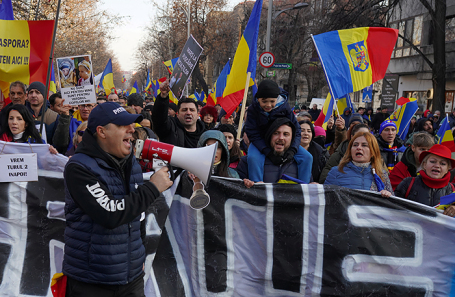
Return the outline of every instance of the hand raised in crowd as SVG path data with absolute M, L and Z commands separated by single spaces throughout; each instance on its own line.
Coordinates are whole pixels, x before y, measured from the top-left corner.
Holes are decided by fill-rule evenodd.
M 65 99 L 63 99 L 61 105 L 61 106 L 54 105 L 54 109 L 56 109 L 57 113 L 60 115 L 70 115 L 69 110 L 70 112 L 71 107 L 72 106 L 68 104 L 64 104 Z
M 333 129 L 332 128 L 334 124 L 334 120 L 333 115 L 331 115 L 327 123 L 327 130 Z
M 52 145 L 49 145 L 49 152 L 52 154 L 58 154 L 57 148 L 56 150 Z
M 336 128 L 339 130 L 343 130 L 345 127 L 345 120 L 340 116 L 338 116 L 335 122 Z
M 170 89 L 169 85 L 169 81 L 167 78 L 165 82 L 164 80 L 164 82 L 160 84 L 160 94 L 161 98 L 166 98 L 168 96 Z
M 380 194 L 382 195 L 382 197 L 390 198 L 388 197 L 392 196 L 392 193 L 386 190 L 382 190 L 381 192 L 380 190 Z
M 445 209 L 443 214 L 451 217 L 455 217 L 455 205 L 451 205 Z
M 169 167 L 165 166 L 153 174 L 150 178 L 150 182 L 152 182 L 160 192 L 162 192 L 166 190 L 170 187 L 172 186 L 173 182 L 170 180 L 169 175 Z

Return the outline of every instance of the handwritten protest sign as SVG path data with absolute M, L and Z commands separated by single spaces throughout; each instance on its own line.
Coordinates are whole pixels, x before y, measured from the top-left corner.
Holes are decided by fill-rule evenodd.
M 31 154 L 12 154 L 0 155 L 0 182 L 19 182 L 34 181 L 38 181 L 37 156 L 36 152 Z
M 170 81 L 170 87 L 173 93 L 177 98 L 181 98 L 183 91 L 187 81 L 194 69 L 198 61 L 203 49 L 194 38 L 192 34 L 187 41 L 181 53 L 172 73 Z
M 96 95 L 94 85 L 94 78 L 92 70 L 91 55 L 85 55 L 83 56 L 65 57 L 57 58 L 57 64 L 59 75 L 62 98 L 65 99 L 65 104 L 76 105 L 81 105 L 93 103 L 96 103 Z

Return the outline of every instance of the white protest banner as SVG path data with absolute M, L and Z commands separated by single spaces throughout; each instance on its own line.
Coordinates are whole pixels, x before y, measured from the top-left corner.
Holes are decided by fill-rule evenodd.
M 96 103 L 96 94 L 94 84 L 94 76 L 92 70 L 91 55 L 85 55 L 83 56 L 77 56 L 57 58 L 57 66 L 59 74 L 62 98 L 65 99 L 65 104 L 76 105 L 81 105 L 93 103 Z
M 33 153 L 31 154 L 14 154 L 0 155 L 0 182 L 17 182 L 38 181 L 37 154 Z
M 170 87 L 173 93 L 176 97 L 180 99 L 187 81 L 196 66 L 203 49 L 195 39 L 192 34 L 187 41 L 184 46 L 177 62 L 172 73 L 170 81 Z

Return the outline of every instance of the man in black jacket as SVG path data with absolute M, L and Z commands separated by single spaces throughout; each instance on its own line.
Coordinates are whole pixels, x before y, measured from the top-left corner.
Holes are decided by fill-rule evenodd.
M 178 107 L 178 112 L 176 117 L 168 117 L 169 101 L 169 82 L 165 81 L 160 86 L 161 93 L 157 96 L 153 110 L 152 119 L 154 130 L 160 141 L 177 146 L 189 148 L 197 148 L 197 143 L 201 135 L 205 131 L 205 127 L 198 115 L 196 102 L 192 99 L 188 98 L 183 98 L 179 100 Z
M 67 277 L 66 297 L 83 296 L 93 297 L 106 296 L 144 296 L 143 269 L 146 254 L 141 235 L 143 231 L 142 213 L 159 197 L 160 193 L 172 185 L 166 167 L 156 172 L 148 181 L 144 183 L 141 169 L 132 152 L 131 143 L 134 124 L 142 120 L 142 115 L 130 114 L 116 102 L 106 102 L 95 107 L 90 115 L 87 128 L 74 156 L 68 162 L 64 172 L 65 190 L 65 215 L 66 219 L 65 238 L 65 252 L 63 264 L 63 272 Z

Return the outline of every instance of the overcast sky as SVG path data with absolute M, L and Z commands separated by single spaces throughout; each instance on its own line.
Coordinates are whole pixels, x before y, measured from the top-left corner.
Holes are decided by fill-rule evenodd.
M 150 24 L 155 15 L 154 8 L 150 1 L 151 0 L 131 0 L 127 1 L 123 0 L 104 0 L 105 2 L 101 4 L 100 9 L 103 9 L 114 15 L 123 16 L 129 16 L 130 18 L 124 22 L 122 26 L 117 27 L 112 33 L 116 38 L 111 44 L 111 48 L 118 59 L 123 71 L 135 70 L 136 62 L 134 58 L 134 51 L 136 50 L 141 39 L 145 38 L 145 27 Z M 241 2 L 241 0 L 229 0 L 229 6 L 232 7 Z M 157 0 L 158 3 L 165 3 L 166 0 Z

